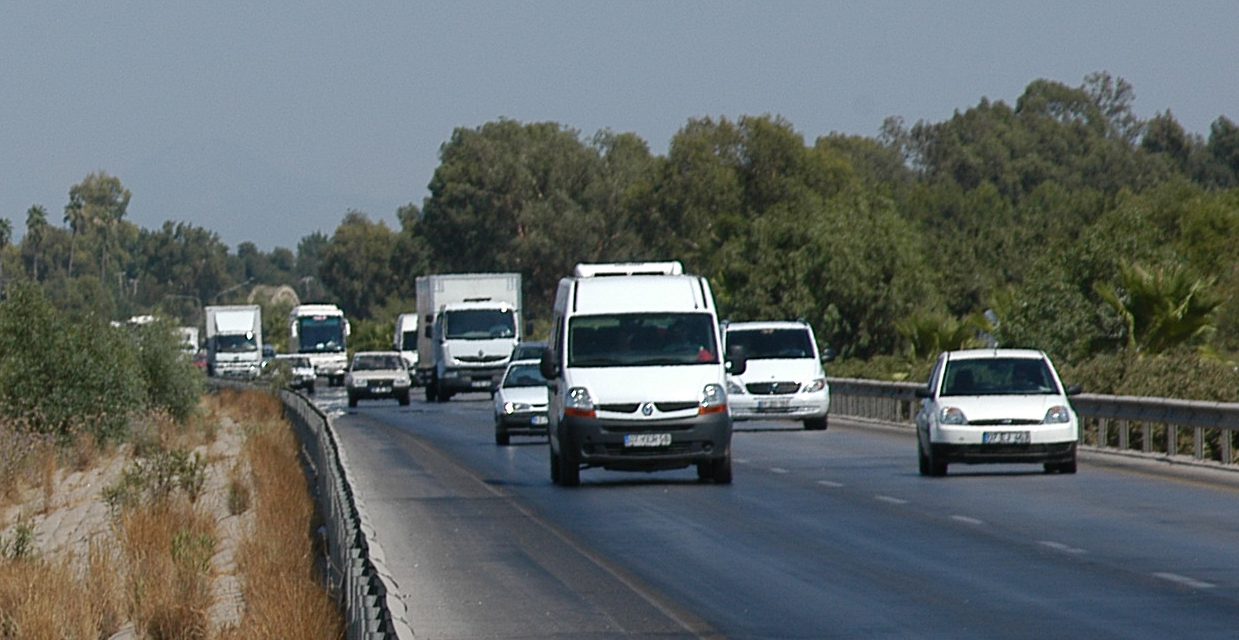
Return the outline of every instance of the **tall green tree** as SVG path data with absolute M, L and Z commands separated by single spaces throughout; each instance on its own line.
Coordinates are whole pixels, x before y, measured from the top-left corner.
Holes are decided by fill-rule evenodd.
M 319 277 L 337 296 L 346 313 L 361 319 L 370 319 L 372 311 L 384 303 L 395 290 L 395 277 L 392 266 L 398 236 L 383 221 L 373 222 L 362 212 L 350 211 L 336 230 L 323 254 Z
M 97 234 L 99 238 L 99 258 L 101 275 L 106 278 L 109 255 L 114 246 L 119 226 L 125 215 L 132 193 L 121 184 L 119 179 L 101 171 L 89 174 L 82 182 L 70 188 L 69 201 L 65 208 L 65 222 L 69 225 L 74 242 L 85 233 Z M 74 247 L 71 243 L 68 269 L 71 277 L 73 270 Z

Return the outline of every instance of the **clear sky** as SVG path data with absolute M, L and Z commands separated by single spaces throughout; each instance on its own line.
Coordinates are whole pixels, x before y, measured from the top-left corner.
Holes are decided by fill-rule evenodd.
M 456 127 L 472 128 L 499 118 L 557 122 L 589 136 L 602 129 L 637 133 L 659 154 L 690 118 L 771 114 L 784 116 L 809 141 L 828 132 L 875 136 L 886 116 L 939 123 L 987 98 L 1013 105 L 1028 83 L 1041 77 L 1077 87 L 1090 72 L 1105 71 L 1134 85 L 1136 115 L 1145 119 L 1168 109 L 1188 131 L 1205 136 L 1219 115 L 1239 121 L 1239 2 L 923 1 L 790 2 L 550 1 L 233 2 L 0 0 L 0 213 L 22 237 L 28 207 L 41 203 L 59 225 L 70 187 L 95 170 L 116 175 L 133 194 L 126 219 L 150 229 L 174 219 L 214 230 L 232 248 L 247 240 L 261 248 L 290 247 L 316 230 L 331 234 L 351 208 L 396 227 L 395 210 L 406 203 L 422 204 L 442 146 Z

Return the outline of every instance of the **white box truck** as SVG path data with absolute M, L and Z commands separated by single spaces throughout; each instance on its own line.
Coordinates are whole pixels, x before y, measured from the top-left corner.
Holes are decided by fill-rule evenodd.
M 741 375 L 746 365 L 742 355 L 724 358 L 715 303 L 708 283 L 704 277 L 684 274 L 680 262 L 582 264 L 559 283 L 554 306 L 552 334 L 540 366 L 548 382 L 550 401 L 548 409 L 551 481 L 564 486 L 579 485 L 581 468 L 597 467 L 625 471 L 657 471 L 695 466 L 698 478 L 725 485 L 732 481 L 731 457 L 732 423 L 726 390 L 726 371 Z
M 516 273 L 427 274 L 416 279 L 417 308 L 419 319 L 417 378 L 426 388 L 426 401 L 445 402 L 458 392 L 489 391 L 508 363 L 513 349 L 521 336 L 521 275 Z
M 289 353 L 308 356 L 318 376 L 326 377 L 330 386 L 341 386 L 348 368 L 347 341 L 350 331 L 350 326 L 341 309 L 333 304 L 308 304 L 295 307 L 289 313 Z
M 417 363 L 419 359 L 418 350 L 418 313 L 403 313 L 396 316 L 393 339 L 393 349 L 400 352 L 411 375 L 415 374 Z
M 257 305 L 205 306 L 205 329 L 207 352 L 207 375 L 252 379 L 260 375 L 262 359 L 262 333 L 261 310 Z

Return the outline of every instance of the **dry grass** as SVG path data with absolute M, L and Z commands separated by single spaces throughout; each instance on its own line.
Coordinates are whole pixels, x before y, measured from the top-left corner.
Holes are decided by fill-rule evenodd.
M 337 605 L 323 589 L 316 570 L 315 512 L 299 457 L 299 446 L 276 398 L 257 392 L 229 392 L 204 398 L 201 411 L 185 425 L 163 416 L 146 416 L 133 423 L 132 453 L 157 461 L 215 441 L 225 417 L 244 427 L 246 438 L 240 459 L 191 461 L 227 465 L 226 514 L 210 513 L 191 486 L 144 494 L 142 499 L 115 510 L 111 530 L 93 539 L 86 558 L 63 557 L 53 562 L 40 556 L 29 526 L 19 524 L 0 544 L 0 638 L 107 638 L 130 622 L 140 637 L 157 639 L 240 638 L 343 638 L 343 623 Z M 58 448 L 52 441 L 0 422 L 0 507 L 26 501 L 23 513 L 45 513 L 54 506 L 61 468 L 83 471 L 101 463 L 111 453 L 84 436 Z M 211 620 L 213 561 L 223 533 L 215 518 L 242 515 L 254 523 L 236 551 L 237 573 L 243 585 L 244 611 L 238 626 L 216 631 Z M 159 477 L 160 465 L 148 464 L 125 471 Z
M 284 421 L 278 399 L 257 394 L 246 394 L 235 404 L 244 415 L 233 417 L 252 428 L 245 446 L 245 456 L 251 470 L 255 492 L 256 531 L 263 532 L 244 541 L 239 551 L 239 562 L 245 587 L 246 614 L 240 627 L 226 634 L 225 638 L 317 638 L 332 639 L 344 637 L 342 621 L 335 604 L 322 588 L 315 568 L 314 509 L 298 456 L 299 447 L 288 424 Z

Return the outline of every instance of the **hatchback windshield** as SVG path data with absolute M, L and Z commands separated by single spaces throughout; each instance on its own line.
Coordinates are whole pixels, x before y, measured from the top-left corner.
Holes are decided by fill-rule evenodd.
M 1016 395 L 1059 394 L 1059 389 L 1044 360 L 1024 358 L 984 358 L 953 360 L 947 363 L 941 396 Z
M 813 357 L 813 349 L 809 332 L 804 329 L 772 329 L 736 330 L 728 331 L 726 340 L 729 348 L 740 347 L 746 359 L 796 359 Z
M 399 355 L 361 355 L 356 357 L 353 364 L 353 370 L 357 371 L 372 370 L 383 370 L 404 369 L 403 360 Z
M 539 365 L 536 363 L 513 365 L 509 370 L 503 382 L 502 386 L 506 388 L 519 387 L 544 387 L 547 383 L 546 379 L 541 374 Z
M 708 314 L 686 313 L 650 313 L 589 316 L 578 316 L 571 319 L 568 332 L 568 365 L 576 367 L 600 367 L 669 365 L 718 364 L 719 358 L 715 337 L 713 316 Z

